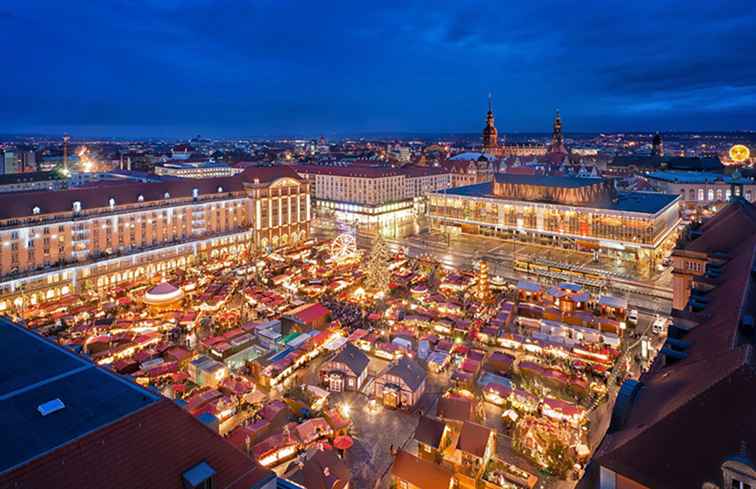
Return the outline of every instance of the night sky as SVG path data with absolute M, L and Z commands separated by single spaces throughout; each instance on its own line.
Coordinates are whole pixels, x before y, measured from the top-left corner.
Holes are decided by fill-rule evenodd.
M 98 136 L 190 136 L 196 134 L 213 137 L 338 136 L 376 132 L 403 133 L 476 132 L 483 128 L 488 92 L 493 92 L 497 127 L 502 133 L 548 131 L 555 108 L 561 109 L 566 132 L 643 130 L 690 131 L 756 129 L 756 15 L 752 1 L 732 2 L 705 0 L 663 1 L 483 2 L 393 2 L 169 0 L 6 0 L 0 3 L 0 50 L 3 68 L 0 77 L 0 133 L 59 133 Z

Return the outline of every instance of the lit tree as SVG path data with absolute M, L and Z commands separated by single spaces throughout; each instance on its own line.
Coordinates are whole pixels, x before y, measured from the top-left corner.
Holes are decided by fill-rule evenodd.
M 557 437 L 552 435 L 547 440 L 544 456 L 544 461 L 549 471 L 554 475 L 562 479 L 566 479 L 569 473 L 573 468 L 576 462 L 573 452 L 570 447 Z
M 365 289 L 374 292 L 383 292 L 387 290 L 390 278 L 390 273 L 388 270 L 389 252 L 385 242 L 379 233 L 367 258 L 366 269 Z

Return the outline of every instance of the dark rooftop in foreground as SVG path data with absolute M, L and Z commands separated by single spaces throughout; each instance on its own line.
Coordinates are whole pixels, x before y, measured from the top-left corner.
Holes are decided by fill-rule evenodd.
M 58 489 L 137 488 L 185 489 L 185 480 L 192 481 L 211 475 L 217 489 L 257 489 L 267 486 L 275 479 L 275 475 L 235 448 L 172 401 L 92 363 L 4 318 L 0 318 L 0 350 L 4 360 L 0 369 L 0 436 L 3 442 L 0 452 L 0 487 L 19 489 L 54 488 Z
M 62 445 L 113 422 L 126 415 L 158 401 L 159 396 L 104 370 L 33 333 L 16 326 L 4 319 L 0 319 L 0 341 L 4 356 L 0 371 L 0 413 L 3 419 L 0 434 L 4 442 L 0 448 L 0 473 L 36 458 Z M 38 406 L 58 398 L 63 404 L 63 408 L 46 416 L 40 414 Z
M 649 214 L 656 214 L 678 199 L 679 195 L 650 192 L 626 192 L 618 193 L 616 202 L 606 203 L 598 203 L 592 206 L 581 206 L 601 209 Z M 492 194 L 492 181 L 435 192 L 436 195 L 443 195 L 500 199 L 505 200 L 505 198 Z M 534 176 L 528 176 L 536 179 L 544 177 Z M 580 180 L 598 180 L 596 179 L 576 179 Z M 553 202 L 542 202 L 549 204 L 556 204 Z M 576 205 L 572 207 L 581 207 Z

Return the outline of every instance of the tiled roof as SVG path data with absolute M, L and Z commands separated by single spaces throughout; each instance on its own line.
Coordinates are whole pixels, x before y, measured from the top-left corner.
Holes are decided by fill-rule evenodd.
M 445 428 L 445 424 L 443 422 L 436 419 L 424 416 L 420 418 L 420 420 L 414 434 L 414 439 L 425 444 L 435 448 L 439 448 Z
M 308 489 L 341 489 L 347 486 L 351 480 L 352 476 L 351 472 L 346 464 L 336 453 L 332 448 L 328 450 L 318 450 L 304 465 L 302 472 L 303 485 Z
M 756 233 L 756 208 L 742 199 L 738 199 L 729 203 L 712 218 L 704 223 L 699 230 L 703 234 L 684 248 L 687 250 L 707 253 L 717 251 L 728 253 L 734 248 L 740 245 L 744 240 Z
M 651 370 L 640 378 L 640 387 L 634 400 L 624 403 L 623 413 L 604 440 L 595 457 L 598 463 L 646 486 L 676 488 L 701 487 L 704 482 L 721 483 L 721 464 L 728 457 L 737 453 L 741 442 L 756 439 L 756 423 L 751 422 L 756 405 L 756 370 L 753 335 L 743 331 L 741 323 L 745 315 L 753 315 L 756 311 L 753 268 L 756 263 L 756 220 L 752 220 L 754 208 L 751 204 L 736 201 L 713 217 L 702 236 L 691 243 L 704 243 L 698 250 L 710 253 L 725 250 L 729 258 L 722 270 L 720 282 L 707 295 L 707 303 L 701 312 L 685 312 L 687 318 L 699 323 L 680 337 L 675 332 L 677 344 L 666 344 L 667 348 L 682 348 L 682 357 L 670 363 L 661 352 Z M 742 220 L 732 220 L 739 214 Z
M 334 362 L 346 364 L 358 378 L 367 367 L 369 362 L 369 358 L 362 350 L 350 343 L 346 343 L 345 345 L 332 361 Z
M 287 311 L 284 315 L 295 318 L 299 321 L 306 324 L 310 324 L 313 322 L 318 321 L 330 315 L 331 311 L 326 307 L 320 303 L 313 303 L 309 304 L 306 304 L 292 310 Z
M 113 197 L 116 206 L 144 202 L 148 203 L 166 200 L 165 193 L 171 198 L 193 198 L 193 189 L 197 189 L 200 196 L 223 193 L 244 191 L 240 179 L 233 177 L 194 179 L 172 179 L 157 183 L 122 183 L 115 185 L 99 185 L 83 188 L 76 188 L 51 192 L 21 192 L 0 194 L 0 219 L 31 216 L 33 207 L 40 207 L 40 214 L 72 212 L 74 202 L 80 202 L 82 211 L 98 208 L 109 208 L 109 200 Z
M 460 421 L 467 421 L 472 419 L 473 406 L 471 401 L 466 399 L 450 397 L 441 397 L 437 404 L 437 416 L 442 418 Z
M 0 486 L 31 489 L 45 487 L 60 489 L 72 488 L 90 488 L 131 489 L 137 487 L 153 487 L 183 489 L 182 472 L 204 461 L 216 471 L 215 488 L 250 488 L 274 477 L 273 473 L 261 467 L 170 401 L 165 399 L 104 428 L 87 435 L 10 472 L 0 475 Z
M 406 357 L 402 357 L 386 372 L 390 375 L 396 376 L 402 379 L 413 391 L 420 387 L 427 375 L 424 369 L 414 361 Z
M 400 169 L 401 173 L 408 177 L 421 177 L 428 176 L 449 174 L 448 170 L 442 167 L 426 166 L 422 166 L 408 165 Z
M 115 200 L 115 205 L 135 204 L 165 201 L 167 193 L 169 199 L 192 198 L 196 188 L 200 198 L 212 194 L 221 194 L 244 191 L 243 183 L 270 183 L 281 178 L 301 179 L 297 173 L 288 167 L 278 166 L 276 167 L 249 167 L 238 176 L 198 179 L 183 179 L 179 178 L 165 179 L 159 182 L 144 183 L 124 182 L 99 182 L 90 186 L 50 192 L 30 192 L 0 193 L 0 219 L 30 216 L 34 207 L 40 207 L 40 214 L 72 212 L 74 202 L 80 202 L 83 211 L 99 208 L 107 208 L 111 198 Z
M 397 478 L 408 482 L 419 489 L 448 489 L 451 483 L 452 477 L 452 472 L 448 469 L 442 466 L 428 461 L 422 460 L 411 454 L 402 450 L 397 455 L 391 470 L 392 475 Z
M 486 448 L 491 432 L 490 428 L 474 423 L 467 421 L 463 424 L 460 435 L 457 448 L 463 451 L 482 458 L 484 456 Z
M 269 183 L 282 178 L 292 178 L 297 180 L 301 180 L 299 175 L 292 167 L 286 166 L 268 166 L 262 167 L 255 166 L 251 167 L 247 167 L 240 175 L 240 177 L 243 181 L 251 183 L 258 179 L 260 183 Z
M 340 166 L 338 167 L 332 166 L 302 165 L 298 165 L 293 167 L 299 174 L 313 174 L 339 176 L 349 177 L 372 178 L 390 177 L 401 176 L 402 172 L 398 169 L 388 167 L 358 166 Z
M 4 442 L 0 450 L 0 487 L 20 489 L 53 488 L 94 488 L 127 489 L 146 487 L 183 489 L 182 473 L 204 461 L 216 471 L 215 481 L 218 488 L 247 489 L 273 477 L 273 473 L 262 468 L 171 401 L 101 368 L 6 320 L 0 320 L 0 350 L 5 360 L 0 366 L 0 435 Z M 43 416 L 38 410 L 38 406 L 54 399 L 60 399 L 62 408 Z

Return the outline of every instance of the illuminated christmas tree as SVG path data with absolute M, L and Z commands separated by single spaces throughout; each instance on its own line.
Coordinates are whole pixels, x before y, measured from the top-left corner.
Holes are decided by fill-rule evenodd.
M 476 295 L 478 300 L 482 302 L 486 302 L 491 299 L 491 295 L 489 275 L 489 268 L 487 262 L 481 260 L 478 275 Z
M 365 289 L 374 293 L 383 292 L 387 291 L 390 278 L 390 273 L 388 266 L 390 255 L 386 244 L 379 233 L 367 258 L 366 269 Z

